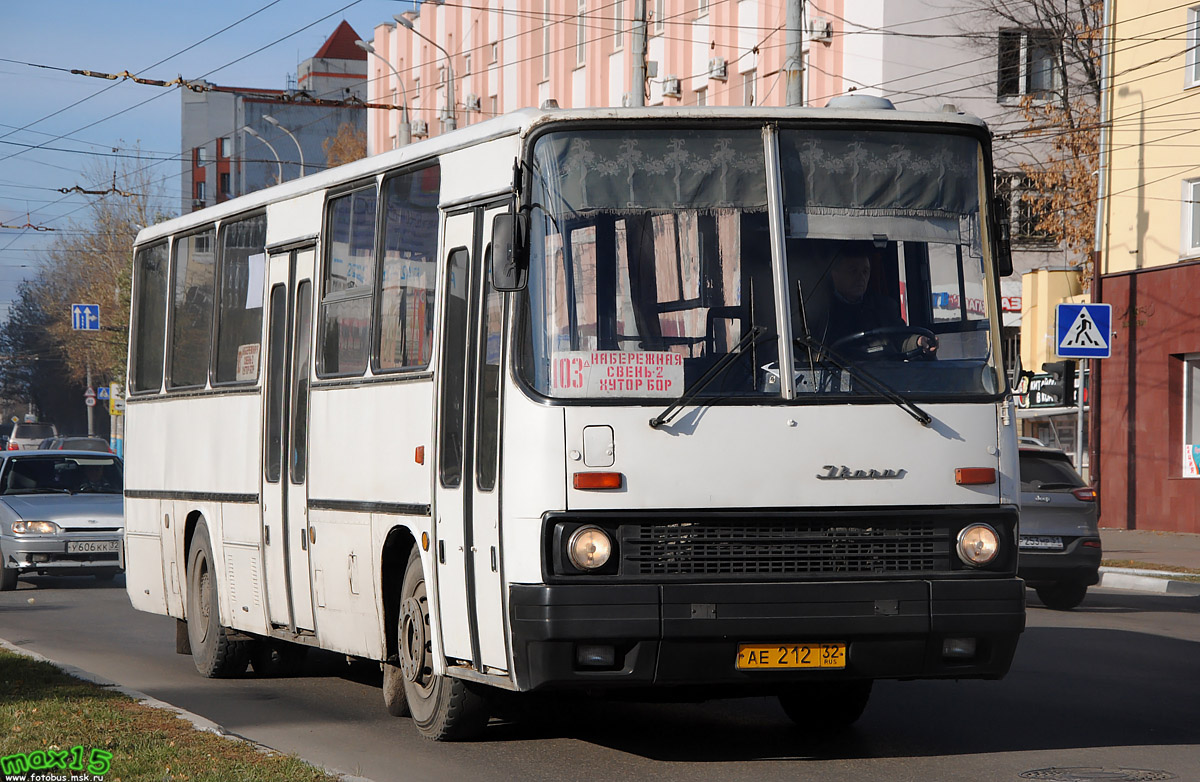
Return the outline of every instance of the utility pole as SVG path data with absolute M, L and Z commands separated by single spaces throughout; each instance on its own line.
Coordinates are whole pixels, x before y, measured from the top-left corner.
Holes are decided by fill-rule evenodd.
M 804 0 L 787 0 L 785 46 L 786 106 L 804 106 L 803 85 L 804 72 L 803 47 Z
M 646 35 L 646 0 L 634 0 L 634 21 L 632 31 L 632 53 L 631 106 L 645 107 L 646 59 L 647 40 Z

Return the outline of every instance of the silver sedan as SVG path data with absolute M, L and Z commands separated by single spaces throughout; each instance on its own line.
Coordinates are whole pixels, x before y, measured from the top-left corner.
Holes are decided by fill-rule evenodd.
M 18 451 L 0 455 L 0 591 L 14 590 L 19 576 L 26 573 L 72 575 L 91 575 L 105 581 L 123 571 L 123 473 L 121 460 L 114 455 L 79 451 Z

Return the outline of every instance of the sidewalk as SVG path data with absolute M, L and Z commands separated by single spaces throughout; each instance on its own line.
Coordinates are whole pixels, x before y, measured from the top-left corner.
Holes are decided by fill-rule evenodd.
M 1100 586 L 1194 595 L 1200 595 L 1200 583 L 1176 579 L 1170 571 L 1181 569 L 1192 572 L 1179 575 L 1200 575 L 1200 534 L 1106 528 L 1100 530 L 1104 562 L 1130 562 L 1128 566 L 1114 567 L 1102 566 Z

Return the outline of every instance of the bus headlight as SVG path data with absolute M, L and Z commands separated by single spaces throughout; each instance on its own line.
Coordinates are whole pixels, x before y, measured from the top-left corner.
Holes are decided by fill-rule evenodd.
M 612 542 L 607 533 L 598 527 L 592 526 L 585 526 L 574 531 L 568 540 L 567 549 L 568 556 L 572 564 L 580 570 L 593 570 L 603 567 L 608 561 L 612 552 Z
M 963 528 L 960 532 L 957 539 L 957 552 L 961 560 L 969 565 L 980 566 L 987 565 L 995 559 L 999 552 L 1000 539 L 995 529 L 986 524 L 976 523 Z

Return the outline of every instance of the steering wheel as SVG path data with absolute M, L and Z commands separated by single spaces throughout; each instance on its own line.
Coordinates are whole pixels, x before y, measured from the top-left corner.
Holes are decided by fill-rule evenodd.
M 897 336 L 921 336 L 926 337 L 936 346 L 937 338 L 933 332 L 925 328 L 906 325 L 880 327 L 851 334 L 837 340 L 829 347 L 834 351 L 840 347 L 870 340 L 874 338 Z M 926 353 L 926 347 L 919 344 L 908 350 L 900 350 L 892 347 L 892 353 L 904 360 L 914 359 Z

